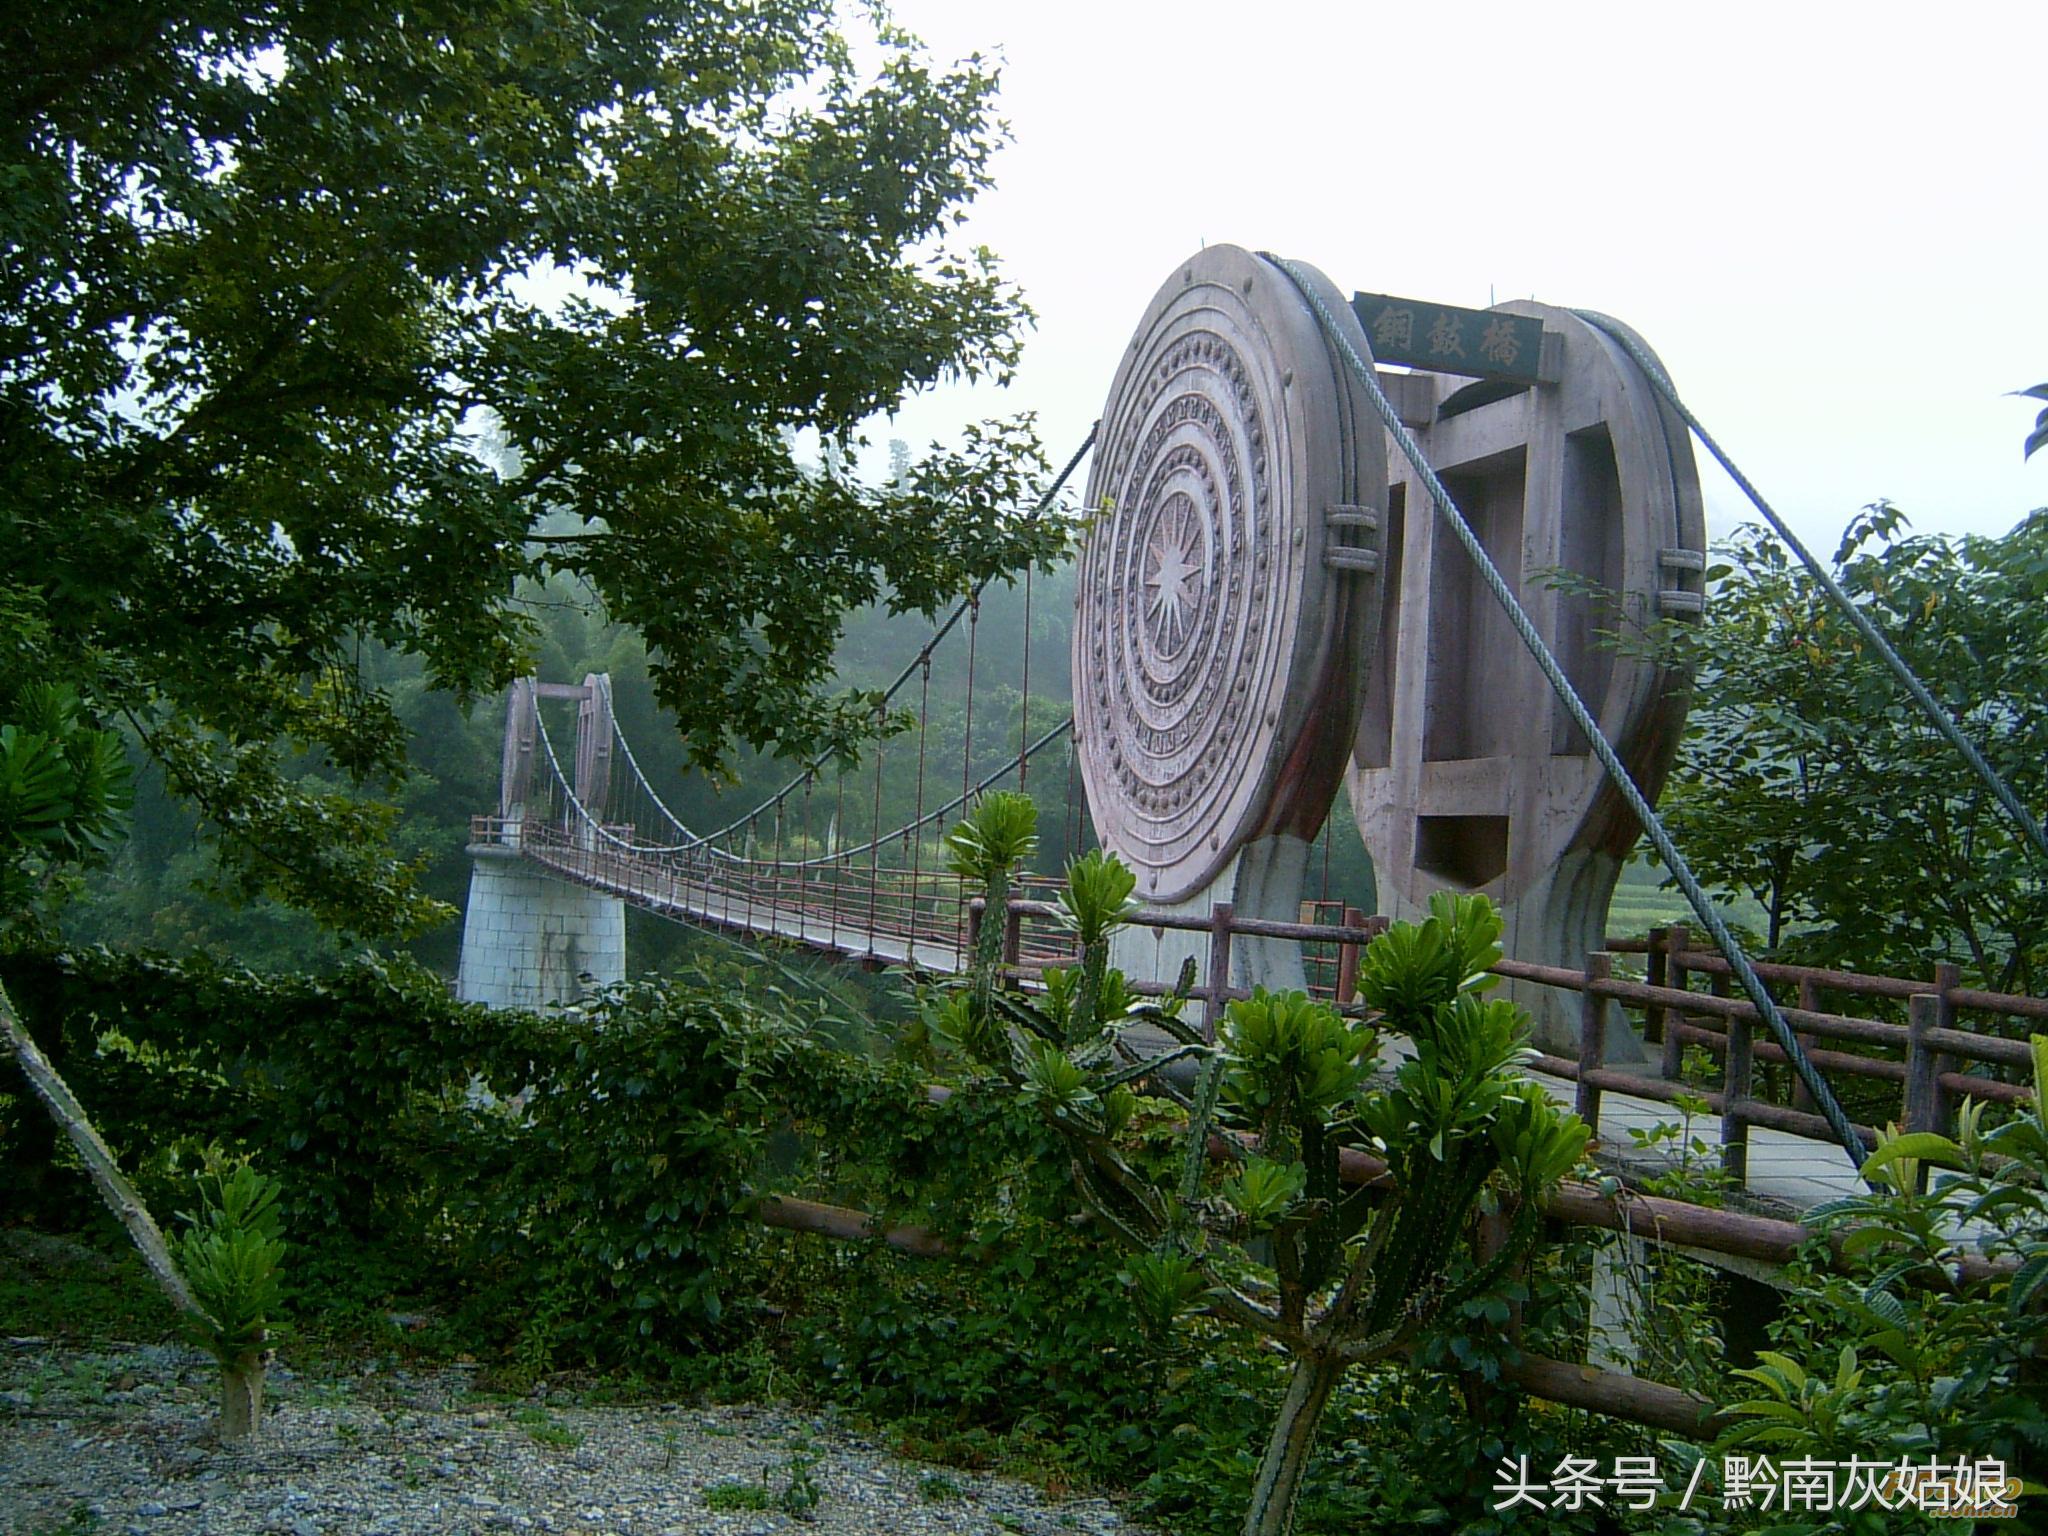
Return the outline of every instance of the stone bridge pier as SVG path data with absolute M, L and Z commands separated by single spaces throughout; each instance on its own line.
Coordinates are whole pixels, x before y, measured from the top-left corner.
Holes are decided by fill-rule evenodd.
M 539 1009 L 571 1004 L 625 977 L 625 902 L 620 898 L 555 876 L 522 858 L 522 841 L 543 832 L 581 844 L 590 841 L 590 826 L 573 806 L 555 806 L 549 793 L 535 793 L 534 757 L 537 745 L 537 713 L 541 699 L 574 699 L 578 704 L 575 763 L 575 799 L 600 821 L 609 791 L 612 726 L 608 677 L 590 673 L 580 685 L 547 685 L 524 678 L 513 685 L 508 699 L 499 810 L 487 833 L 467 847 L 472 863 L 457 984 L 457 997 L 493 1007 Z

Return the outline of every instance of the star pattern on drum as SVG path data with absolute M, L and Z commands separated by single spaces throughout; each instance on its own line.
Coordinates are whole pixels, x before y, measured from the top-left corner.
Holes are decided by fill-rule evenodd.
M 1146 612 L 1154 643 L 1162 652 L 1177 652 L 1186 637 L 1203 590 L 1203 567 L 1197 551 L 1198 534 L 1192 525 L 1192 514 L 1183 506 L 1156 528 L 1147 560 L 1152 573 L 1144 579 L 1150 594 Z

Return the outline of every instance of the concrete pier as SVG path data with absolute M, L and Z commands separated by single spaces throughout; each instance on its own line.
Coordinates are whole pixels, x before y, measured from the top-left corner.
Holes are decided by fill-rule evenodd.
M 570 1003 L 625 978 L 625 902 L 619 897 L 555 878 L 522 859 L 516 846 L 473 843 L 468 850 L 473 860 L 456 993 L 463 1000 L 492 1006 L 538 1009 Z

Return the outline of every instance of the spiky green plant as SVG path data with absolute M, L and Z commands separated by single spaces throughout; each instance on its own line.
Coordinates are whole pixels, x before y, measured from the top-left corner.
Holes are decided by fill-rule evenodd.
M 1277 1340 L 1296 1365 L 1259 1471 L 1244 1527 L 1249 1536 L 1285 1533 L 1324 1403 L 1347 1368 L 1405 1350 L 1433 1318 L 1498 1284 L 1535 1241 L 1541 1198 L 1583 1154 L 1588 1131 L 1520 1074 L 1528 1018 L 1509 1002 L 1486 1000 L 1501 927 L 1484 898 L 1439 898 L 1424 924 L 1397 924 L 1365 953 L 1361 992 L 1417 1049 L 1388 1086 L 1375 1086 L 1376 1031 L 1298 993 L 1257 993 L 1228 1007 L 1212 1045 L 1177 1016 L 1194 979 L 1191 963 L 1165 1004 L 1138 1003 L 1107 957 L 1112 935 L 1135 911 L 1131 873 L 1110 854 L 1094 853 L 1073 862 L 1058 909 L 1082 948 L 1078 966 L 1048 973 L 1043 995 L 1027 998 L 994 985 L 1001 950 L 983 947 L 964 996 L 987 999 L 980 1031 L 967 1027 L 972 1009 L 955 1009 L 953 1035 L 1065 1137 L 1081 1197 L 1129 1252 L 1126 1273 L 1138 1315 L 1159 1327 L 1198 1307 Z M 1137 1084 L 1186 1113 L 1180 1158 L 1167 1174 L 1131 1140 Z M 1487 1189 L 1512 1213 L 1507 1243 L 1454 1284 L 1449 1278 L 1476 1205 Z M 1341 1155 L 1365 1147 L 1388 1159 L 1392 1191 L 1340 1185 Z M 960 837 L 982 879 L 998 873 L 987 853 L 998 841 L 978 826 Z M 1167 1068 L 1192 1062 L 1192 1085 L 1177 1088 Z M 1246 1245 L 1260 1239 L 1270 1247 L 1271 1264 L 1256 1263 Z M 1012 822 L 1003 823 L 1010 848 L 1029 843 Z M 1008 883 L 989 881 L 989 913 Z
M 985 901 L 974 957 L 975 1003 L 984 1012 L 1001 966 L 1006 913 L 1012 879 L 1019 864 L 1036 851 L 1036 805 L 1025 795 L 1012 792 L 996 792 L 984 795 L 967 816 L 946 835 L 945 844 L 950 872 L 984 891 Z
M 1077 1038 L 1084 1038 L 1095 1030 L 1107 971 L 1108 936 L 1138 908 L 1133 896 L 1136 874 L 1112 855 L 1098 848 L 1069 862 L 1065 884 L 1056 901 L 1062 924 L 1075 934 L 1082 947 L 1081 977 L 1070 1001 L 1070 1032 Z
M 260 1427 L 268 1345 L 281 1297 L 281 1265 L 286 1247 L 281 1236 L 278 1182 L 244 1163 L 225 1173 L 213 1168 L 199 1177 L 199 1210 L 180 1214 L 187 1226 L 179 1241 L 179 1263 L 202 1314 L 195 1329 L 222 1369 L 220 1433 L 224 1441 L 248 1438 Z

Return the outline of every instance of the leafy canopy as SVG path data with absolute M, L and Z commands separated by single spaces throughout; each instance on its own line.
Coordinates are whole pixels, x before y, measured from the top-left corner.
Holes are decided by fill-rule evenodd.
M 434 685 L 473 696 L 520 673 L 533 637 L 517 594 L 562 575 L 649 638 L 657 688 L 701 766 L 724 767 L 736 746 L 848 748 L 873 722 L 873 701 L 820 696 L 843 609 L 875 600 L 927 611 L 977 578 L 1044 557 L 1061 541 L 1058 519 L 1013 517 L 1042 463 L 1028 424 L 991 424 L 881 492 L 798 465 L 798 433 L 848 443 L 859 421 L 946 375 L 1008 375 L 1028 313 L 983 251 L 954 248 L 961 206 L 989 183 L 995 74 L 977 58 L 943 69 L 884 21 L 850 42 L 820 0 L 434 0 L 406 7 L 53 2 L 14 13 L 0 30 L 0 542 L 9 551 L 0 607 L 43 641 L 7 647 L 0 708 L 23 676 L 63 676 L 98 720 L 124 716 L 178 790 L 205 810 L 234 874 L 365 932 L 405 927 L 431 916 L 384 844 L 389 815 L 352 794 L 309 789 L 281 767 L 309 749 L 361 786 L 404 774 L 405 730 L 358 663 L 376 647 L 421 658 Z
M 41 681 L 20 690 L 14 718 L 0 721 L 0 932 L 40 915 L 39 907 L 69 872 L 100 861 L 117 835 L 133 796 L 130 770 L 118 736 L 82 722 L 76 696 L 64 685 Z

